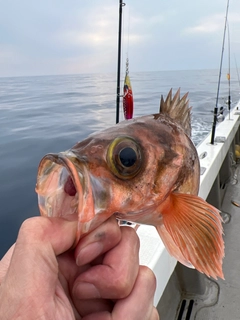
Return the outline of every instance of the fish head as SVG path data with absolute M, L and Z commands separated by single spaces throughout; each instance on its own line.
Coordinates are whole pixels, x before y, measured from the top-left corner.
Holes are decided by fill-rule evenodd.
M 199 165 L 195 149 L 190 140 L 181 128 L 165 116 L 157 114 L 124 121 L 113 127 L 91 135 L 86 139 L 78 143 L 69 150 L 58 154 L 48 154 L 41 160 L 38 171 L 36 190 L 38 194 L 40 211 L 43 216 L 64 217 L 78 220 L 78 238 L 96 227 L 113 214 L 118 218 L 139 223 L 156 224 L 161 217 L 159 214 L 155 215 L 154 209 L 174 190 L 189 191 L 196 194 L 198 190 L 199 176 L 197 172 Z

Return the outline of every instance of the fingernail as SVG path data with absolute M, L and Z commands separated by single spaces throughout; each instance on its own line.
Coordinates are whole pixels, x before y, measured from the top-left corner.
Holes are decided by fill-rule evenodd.
M 79 266 L 81 266 L 93 260 L 101 254 L 103 250 L 103 244 L 100 242 L 94 242 L 81 249 L 77 257 L 76 258 L 76 264 Z
M 76 286 L 75 291 L 74 289 L 76 298 L 81 299 L 92 299 L 101 298 L 100 294 L 98 290 L 93 284 L 84 282 L 79 282 Z

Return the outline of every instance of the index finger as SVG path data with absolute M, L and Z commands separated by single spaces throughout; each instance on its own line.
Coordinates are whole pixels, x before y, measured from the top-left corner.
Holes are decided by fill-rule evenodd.
M 139 265 L 139 239 L 134 229 L 127 227 L 121 227 L 122 234 L 121 241 L 116 246 L 106 253 L 101 264 L 93 266 L 89 269 L 78 276 L 73 287 L 73 297 L 76 299 L 92 299 L 96 298 L 115 299 L 126 297 L 131 291 L 138 273 Z

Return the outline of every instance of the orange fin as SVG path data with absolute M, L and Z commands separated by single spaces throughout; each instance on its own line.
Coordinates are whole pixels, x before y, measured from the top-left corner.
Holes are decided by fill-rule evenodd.
M 172 88 L 169 92 L 164 102 L 163 96 L 161 96 L 160 105 L 160 110 L 159 112 L 163 114 L 167 114 L 170 118 L 178 122 L 182 127 L 190 138 L 191 134 L 191 107 L 189 107 L 188 93 L 186 93 L 181 99 L 180 96 L 180 87 L 172 99 Z
M 156 226 L 156 228 L 165 246 L 169 253 L 173 256 L 180 262 L 184 265 L 190 268 L 194 268 L 194 266 L 188 261 L 186 259 L 183 255 L 180 249 L 175 243 L 173 240 L 173 239 L 166 229 L 164 225 L 163 224 L 161 225 Z
M 156 226 L 157 229 L 170 254 L 177 258 L 182 263 L 188 266 L 191 265 L 201 272 L 216 279 L 219 277 L 224 279 L 222 268 L 222 262 L 224 255 L 224 244 L 222 236 L 223 232 L 222 224 L 222 220 L 218 210 L 199 197 L 194 195 L 177 193 L 172 193 L 160 206 L 164 226 Z

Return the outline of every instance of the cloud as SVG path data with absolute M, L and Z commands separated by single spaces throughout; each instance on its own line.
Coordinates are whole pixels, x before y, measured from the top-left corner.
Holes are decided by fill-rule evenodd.
M 5 75 L 9 69 L 9 74 L 44 74 L 74 73 L 91 72 L 116 72 L 118 40 L 118 10 L 119 4 L 117 0 L 92 1 L 66 0 L 42 0 L 36 5 L 35 1 L 25 0 L 3 1 L 0 13 L 1 22 L 0 35 L 0 76 Z M 170 4 L 165 0 L 151 0 L 151 4 L 143 1 L 130 0 L 123 9 L 122 56 L 124 66 L 126 52 L 130 60 L 130 69 L 135 71 L 180 68 L 192 67 L 197 68 L 206 66 L 215 67 L 215 61 L 212 57 L 216 56 L 216 51 L 221 47 L 226 7 L 226 0 L 204 0 L 197 2 L 186 0 L 172 0 Z M 230 33 L 231 43 L 235 53 L 239 53 L 240 15 L 240 0 L 231 1 L 229 9 Z
M 7 62 L 15 60 L 18 55 L 15 54 L 15 50 L 14 46 L 10 45 L 1 45 L 0 48 L 0 63 L 3 64 L 7 63 Z
M 87 11 L 85 15 L 80 12 L 76 15 L 73 23 L 64 25 L 58 31 L 55 37 L 57 41 L 75 47 L 87 47 L 96 49 L 98 47 L 105 46 L 110 47 L 114 41 L 115 44 L 116 42 L 117 22 L 114 18 L 116 9 L 116 6 L 109 5 L 107 6 L 102 6 L 101 10 L 97 7 L 93 7 Z
M 195 25 L 184 29 L 184 33 L 189 34 L 215 34 L 220 31 L 224 32 L 223 31 L 224 26 L 225 22 L 225 14 L 224 16 L 222 12 L 221 14 L 213 14 L 203 18 Z M 228 17 L 228 18 L 230 29 L 230 31 L 232 27 L 234 29 L 236 25 L 239 25 L 240 19 L 240 14 L 238 13 L 230 13 Z
M 223 30 L 223 15 L 217 14 L 215 14 L 204 18 L 199 21 L 199 23 L 194 26 L 186 28 L 185 28 L 183 32 L 187 34 L 204 34 L 215 33 L 221 30 Z
M 102 6 L 100 11 L 98 7 L 92 7 L 84 16 L 80 15 L 78 19 L 74 19 L 81 22 L 69 25 L 64 25 L 55 36 L 55 40 L 64 44 L 77 47 L 85 47 L 100 50 L 101 46 L 106 49 L 111 48 L 116 48 L 117 44 L 118 24 L 118 17 L 116 14 L 116 5 L 110 5 L 106 6 Z M 123 15 L 122 34 L 123 43 L 128 41 L 132 44 L 140 43 L 141 42 L 152 36 L 153 32 L 151 31 L 152 27 L 161 24 L 164 20 L 163 15 L 155 15 L 149 18 L 140 15 L 132 14 L 130 21 L 129 19 L 127 10 Z

